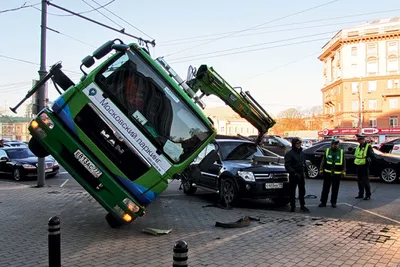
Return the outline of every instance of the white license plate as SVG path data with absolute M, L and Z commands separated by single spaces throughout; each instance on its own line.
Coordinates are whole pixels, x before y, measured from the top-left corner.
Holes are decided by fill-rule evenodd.
M 266 183 L 265 186 L 266 189 L 276 189 L 283 188 L 283 183 Z
M 93 162 L 91 162 L 78 148 L 78 150 L 74 152 L 74 155 L 77 160 L 96 178 L 99 178 L 102 174 L 102 173 L 96 166 Z
M 51 172 L 53 170 L 51 169 L 47 169 L 45 170 L 46 174 L 47 172 Z

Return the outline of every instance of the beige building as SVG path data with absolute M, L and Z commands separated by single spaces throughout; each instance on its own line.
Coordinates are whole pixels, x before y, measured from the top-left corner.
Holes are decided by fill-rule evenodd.
M 4 116 L 0 117 L 0 129 L 1 134 L 0 137 L 4 139 L 11 140 L 29 141 L 30 137 L 30 135 L 28 129 L 28 121 L 26 118 L 16 117 L 15 117 Z
M 400 39 L 400 17 L 378 20 L 339 31 L 323 48 L 319 58 L 323 63 L 323 75 L 324 85 L 322 89 L 323 105 L 323 113 L 325 117 L 325 123 L 324 128 L 386 128 L 398 128 L 400 116 L 400 68 L 399 47 Z

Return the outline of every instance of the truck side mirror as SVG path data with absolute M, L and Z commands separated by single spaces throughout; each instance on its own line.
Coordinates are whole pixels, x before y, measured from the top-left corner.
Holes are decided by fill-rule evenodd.
M 0 162 L 8 162 L 9 160 L 9 158 L 7 157 L 1 157 L 0 160 Z
M 114 40 L 111 40 L 105 43 L 100 47 L 93 52 L 93 57 L 94 57 L 98 60 L 102 58 L 109 53 L 112 49 L 112 45 L 114 44 Z

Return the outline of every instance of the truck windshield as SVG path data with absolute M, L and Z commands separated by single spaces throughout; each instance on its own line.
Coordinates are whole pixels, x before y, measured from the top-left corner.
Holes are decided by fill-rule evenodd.
M 157 148 L 161 150 L 174 162 L 181 162 L 191 155 L 212 133 L 211 131 L 198 117 L 167 82 L 163 80 L 155 70 L 146 63 L 142 56 L 131 50 L 130 50 L 116 59 L 107 67 L 98 73 L 96 77 L 96 82 L 99 86 L 121 110 L 139 126 Z

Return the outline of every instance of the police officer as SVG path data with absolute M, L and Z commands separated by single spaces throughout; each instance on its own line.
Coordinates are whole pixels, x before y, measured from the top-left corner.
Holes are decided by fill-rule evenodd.
M 358 183 L 359 192 L 357 197 L 354 198 L 359 199 L 369 200 L 371 197 L 371 192 L 369 178 L 369 164 L 375 157 L 373 150 L 370 144 L 365 141 L 365 137 L 361 135 L 356 135 L 357 139 L 359 143 L 355 151 L 355 157 L 354 164 L 355 164 Z M 364 195 L 364 189 L 366 194 Z
M 298 186 L 299 193 L 300 211 L 305 212 L 309 212 L 309 209 L 305 207 L 305 176 L 306 166 L 304 153 L 301 146 L 302 140 L 296 137 L 292 141 L 292 149 L 285 154 L 285 170 L 289 173 L 290 195 L 290 200 L 291 212 L 295 212 L 295 203 L 296 189 Z
M 331 207 L 336 208 L 337 199 L 341 177 L 345 176 L 346 166 L 346 162 L 344 158 L 344 151 L 338 147 L 339 143 L 339 139 L 332 139 L 331 143 L 331 147 L 326 149 L 321 162 L 320 169 L 320 175 L 323 175 L 324 179 L 323 184 L 319 207 L 325 207 L 327 202 L 330 189 L 332 184 L 331 201 Z

